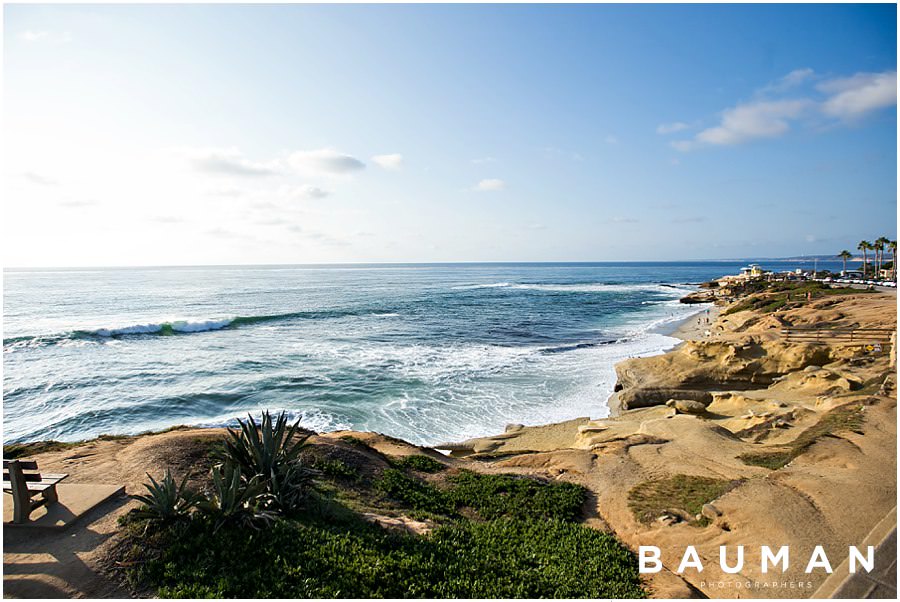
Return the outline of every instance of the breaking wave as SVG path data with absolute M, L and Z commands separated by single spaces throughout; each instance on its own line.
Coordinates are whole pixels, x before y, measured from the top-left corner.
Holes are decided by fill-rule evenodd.
M 262 323 L 301 319 L 324 319 L 366 315 L 377 317 L 395 317 L 400 314 L 379 311 L 325 310 L 262 315 L 227 317 L 193 320 L 172 320 L 129 325 L 125 326 L 76 329 L 63 333 L 40 335 L 25 335 L 3 339 L 4 352 L 26 347 L 39 347 L 56 344 L 65 344 L 74 341 L 114 339 L 124 337 L 148 335 L 157 336 L 167 336 L 197 333 L 244 327 Z

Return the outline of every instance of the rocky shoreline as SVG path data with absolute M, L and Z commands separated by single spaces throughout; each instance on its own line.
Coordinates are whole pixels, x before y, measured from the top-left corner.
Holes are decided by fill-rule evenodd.
M 849 545 L 860 545 L 874 526 L 892 511 L 896 503 L 896 354 L 889 344 L 874 354 L 856 346 L 788 342 L 780 335 L 784 327 L 811 325 L 896 328 L 896 294 L 853 292 L 840 295 L 819 291 L 771 312 L 747 302 L 755 297 L 741 297 L 710 312 L 710 322 L 679 330 L 686 341 L 663 355 L 627 360 L 617 365 L 618 385 L 610 404 L 614 415 L 602 420 L 583 418 L 542 426 L 509 425 L 503 434 L 440 446 L 451 466 L 487 473 L 513 473 L 580 484 L 590 492 L 583 524 L 610 532 L 636 553 L 642 545 L 659 548 L 663 571 L 646 575 L 649 593 L 656 597 L 811 597 L 829 575 L 823 572 L 805 573 L 803 564 L 818 545 L 832 558 L 846 556 Z M 208 441 L 222 436 L 219 429 L 176 429 L 169 432 L 133 437 L 100 439 L 78 444 L 30 444 L 24 451 L 48 470 L 70 473 L 70 482 L 123 483 L 129 495 L 141 491 L 146 472 L 159 475 L 168 467 L 204 479 Z M 391 455 L 428 454 L 441 459 L 435 452 L 375 433 L 338 432 L 315 437 L 322 446 L 358 439 L 379 453 Z M 760 571 L 761 546 L 789 546 L 792 561 L 786 573 L 765 574 Z M 117 518 L 135 504 L 131 502 L 85 525 L 101 540 L 115 541 Z M 68 583 L 67 595 L 128 595 L 98 576 L 95 584 Z M 718 564 L 720 546 L 745 548 L 745 567 L 736 574 L 726 573 Z M 99 546 L 76 555 L 80 567 L 102 567 L 106 554 Z M 705 570 L 677 572 L 687 546 L 693 546 Z M 409 529 L 409 516 L 385 517 Z
M 891 344 L 872 354 L 861 345 L 795 343 L 784 340 L 781 329 L 792 326 L 875 327 L 896 330 L 896 294 L 842 292 L 819 291 L 776 311 L 741 309 L 762 292 L 720 304 L 718 316 L 699 336 L 662 355 L 625 360 L 616 366 L 618 384 L 609 404 L 612 416 L 602 420 L 581 419 L 555 425 L 521 428 L 515 424 L 502 435 L 468 441 L 452 450 L 456 456 L 581 483 L 596 493 L 598 516 L 628 547 L 657 546 L 666 570 L 652 576 L 651 589 L 657 597 L 685 597 L 696 593 L 716 597 L 810 597 L 829 575 L 822 571 L 805 574 L 805 561 L 797 561 L 775 579 L 760 570 L 760 546 L 790 546 L 791 554 L 806 560 L 819 544 L 831 556 L 846 556 L 848 545 L 860 545 L 869 530 L 894 508 L 896 501 L 896 354 Z M 718 564 L 720 546 L 746 547 L 746 567 L 737 574 L 725 573 Z M 687 546 L 694 546 L 706 569 L 701 573 L 691 568 L 674 577 Z

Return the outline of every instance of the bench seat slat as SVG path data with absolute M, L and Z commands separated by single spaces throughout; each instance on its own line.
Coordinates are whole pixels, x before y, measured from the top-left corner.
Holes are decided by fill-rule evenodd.
M 33 472 L 23 472 L 22 474 L 24 481 L 41 481 L 41 474 Z M 3 481 L 10 481 L 10 473 L 7 471 L 3 471 Z
M 42 491 L 54 486 L 68 476 L 67 474 L 46 474 L 42 480 L 37 482 L 27 482 L 27 487 L 29 491 Z M 11 491 L 12 487 L 10 482 L 4 480 L 3 487 L 4 491 Z
M 36 461 L 32 460 L 19 460 L 19 466 L 24 470 L 37 470 L 38 465 Z M 10 460 L 3 460 L 3 469 L 7 470 L 9 466 Z

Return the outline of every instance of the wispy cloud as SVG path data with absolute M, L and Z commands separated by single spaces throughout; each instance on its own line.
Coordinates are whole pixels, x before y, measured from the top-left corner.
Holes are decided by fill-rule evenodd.
M 632 224 L 640 222 L 638 219 L 630 217 L 614 217 L 609 220 L 611 223 L 622 224 Z
M 814 70 L 810 68 L 800 68 L 792 71 L 784 76 L 760 89 L 757 93 L 763 95 L 774 93 L 780 93 L 802 85 L 816 77 Z
M 361 171 L 365 168 L 365 163 L 350 155 L 342 153 L 329 148 L 307 151 L 299 151 L 289 154 L 288 163 L 298 171 L 320 175 L 346 175 Z
M 859 73 L 847 78 L 835 79 L 821 83 L 817 88 L 821 91 L 831 95 L 823 104 L 822 109 L 825 114 L 843 120 L 853 120 L 858 119 L 875 110 L 895 106 L 897 102 L 897 71 L 880 73 Z
M 667 123 L 661 124 L 656 128 L 656 132 L 661 135 L 666 135 L 678 132 L 689 128 L 689 125 L 683 122 L 674 122 L 672 123 Z
M 80 199 L 78 200 L 74 200 L 62 201 L 58 203 L 60 206 L 74 209 L 78 209 L 96 206 L 99 204 L 96 200 L 86 199 Z
M 688 150 L 697 146 L 708 145 L 734 145 L 758 138 L 768 138 L 780 136 L 790 129 L 789 121 L 800 117 L 813 103 L 805 99 L 795 100 L 761 101 L 738 105 L 722 112 L 720 125 L 700 131 L 686 146 L 683 140 L 672 144 L 678 150 Z
M 219 227 L 208 229 L 204 232 L 208 235 L 217 238 L 229 239 L 238 238 L 243 238 L 244 236 L 234 231 Z
M 287 230 L 301 238 L 320 244 L 330 246 L 347 246 L 351 243 L 323 232 L 315 230 L 311 230 L 298 224 L 292 224 L 287 226 Z
M 608 144 L 613 145 L 617 144 L 619 140 L 618 139 L 615 135 L 610 134 L 605 137 L 605 142 Z
M 209 148 L 187 149 L 186 153 L 193 167 L 200 171 L 236 176 L 252 176 L 252 177 L 273 175 L 280 172 L 277 161 L 263 162 L 247 160 L 235 146 L 228 148 Z
M 45 30 L 26 30 L 19 33 L 17 37 L 21 40 L 27 43 L 49 42 L 55 44 L 65 44 L 71 42 L 73 38 L 70 32 L 66 31 L 56 33 Z
M 555 147 L 549 146 L 541 149 L 542 152 L 547 159 L 563 159 L 567 158 L 576 161 L 583 161 L 584 159 L 583 155 L 576 151 L 570 151 Z
M 793 123 L 837 123 L 858 120 L 878 110 L 895 106 L 897 102 L 897 71 L 877 73 L 858 73 L 850 77 L 836 78 L 821 81 L 813 87 L 809 84 L 819 78 L 811 68 L 793 70 L 783 77 L 755 91 L 753 100 L 737 104 L 722 111 L 717 125 L 702 130 L 692 138 L 673 141 L 670 146 L 681 151 L 688 151 L 707 146 L 724 146 L 735 145 L 758 139 L 781 137 L 790 131 Z M 660 133 L 672 133 L 676 124 L 663 124 L 656 129 Z M 789 91 L 793 94 L 793 98 L 778 98 Z
M 25 179 L 32 183 L 44 186 L 55 186 L 59 185 L 59 181 L 53 178 L 34 172 L 26 172 L 22 174 Z
M 148 219 L 154 222 L 164 224 L 176 224 L 185 222 L 184 218 L 178 216 L 168 215 L 164 215 L 160 216 L 154 216 Z
M 397 170 L 401 168 L 403 163 L 403 156 L 397 152 L 393 154 L 376 155 L 371 158 L 374 163 L 385 169 L 392 170 Z
M 476 184 L 473 190 L 480 191 L 497 191 L 505 189 L 506 184 L 504 180 L 496 178 L 491 178 L 487 179 L 483 179 Z
M 478 165 L 492 163 L 496 162 L 496 158 L 489 156 L 486 157 L 471 159 L 471 163 Z
M 217 188 L 211 188 L 206 190 L 205 193 L 207 196 L 231 198 L 236 198 L 244 195 L 245 191 L 241 189 L 233 187 L 219 187 Z
M 330 191 L 308 184 L 292 187 L 283 187 L 280 191 L 281 195 L 289 199 L 305 200 L 326 198 L 331 194 Z

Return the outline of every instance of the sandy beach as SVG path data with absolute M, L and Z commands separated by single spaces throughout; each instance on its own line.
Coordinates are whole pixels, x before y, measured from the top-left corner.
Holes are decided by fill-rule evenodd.
M 708 305 L 699 313 L 684 320 L 671 332 L 671 336 L 685 341 L 692 340 L 699 340 L 707 336 L 708 331 L 712 337 L 716 319 L 721 311 L 720 307 L 713 305 Z

